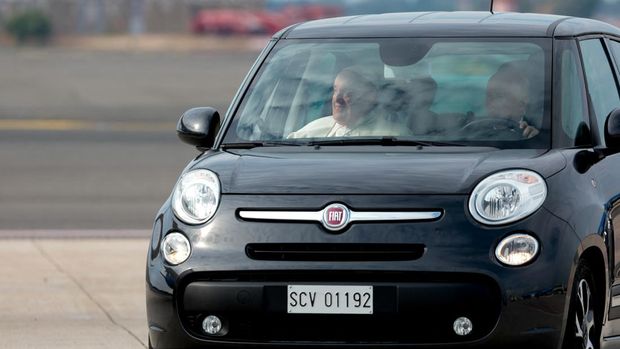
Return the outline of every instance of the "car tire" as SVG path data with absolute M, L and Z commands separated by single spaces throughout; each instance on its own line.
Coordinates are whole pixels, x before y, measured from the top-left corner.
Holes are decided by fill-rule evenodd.
M 574 278 L 565 335 L 563 349 L 600 349 L 600 343 L 602 310 L 599 291 L 596 287 L 592 271 L 584 261 L 581 261 L 578 266 Z

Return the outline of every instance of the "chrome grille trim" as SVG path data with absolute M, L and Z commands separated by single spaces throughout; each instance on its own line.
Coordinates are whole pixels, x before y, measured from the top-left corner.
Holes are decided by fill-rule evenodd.
M 361 212 L 350 210 L 350 222 L 361 222 L 374 221 L 378 222 L 389 221 L 408 221 L 435 220 L 441 218 L 443 214 L 442 211 L 417 211 L 413 212 L 401 211 L 363 211 Z M 301 221 L 322 222 L 323 210 L 317 211 L 257 211 L 243 210 L 238 212 L 239 216 L 244 219 L 253 220 L 278 221 Z
M 442 212 L 438 211 L 403 212 L 357 212 L 351 211 L 351 221 L 408 221 L 429 220 L 433 220 L 438 219 L 442 216 Z
M 239 211 L 239 216 L 244 219 L 259 220 L 271 220 L 294 221 L 321 221 L 322 211 L 315 211 L 317 212 L 309 211 Z

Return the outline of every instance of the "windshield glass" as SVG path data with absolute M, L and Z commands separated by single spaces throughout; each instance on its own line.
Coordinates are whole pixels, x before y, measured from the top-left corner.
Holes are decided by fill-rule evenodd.
M 250 86 L 226 134 L 224 144 L 247 142 L 319 143 L 323 140 L 332 144 L 334 139 L 363 139 L 388 137 L 403 140 L 452 144 L 493 146 L 501 148 L 548 148 L 550 144 L 549 89 L 549 41 L 545 39 L 477 39 L 404 39 L 282 40 L 273 50 Z

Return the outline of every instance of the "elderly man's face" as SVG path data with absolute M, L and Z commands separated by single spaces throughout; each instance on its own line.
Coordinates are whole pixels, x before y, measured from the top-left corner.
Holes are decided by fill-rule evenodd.
M 339 74 L 335 80 L 332 102 L 333 117 L 338 124 L 346 126 L 353 126 L 359 120 L 364 118 L 371 110 L 374 106 L 376 96 L 376 92 L 370 87 L 365 84 L 361 81 L 357 81 L 355 77 L 343 74 Z
M 515 77 L 511 80 L 511 75 L 507 74 L 504 76 L 500 76 L 490 79 L 487 89 L 487 111 L 489 116 L 498 118 L 511 119 L 518 122 L 525 114 L 527 110 L 528 98 L 529 99 L 526 81 L 519 77 Z

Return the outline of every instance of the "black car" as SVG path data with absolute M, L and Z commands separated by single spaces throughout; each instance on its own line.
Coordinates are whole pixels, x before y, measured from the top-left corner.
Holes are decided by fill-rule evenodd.
M 292 26 L 275 35 L 258 59 L 224 117 L 212 108 L 191 109 L 182 116 L 176 129 L 181 139 L 202 151 L 185 169 L 155 220 L 147 264 L 147 306 L 150 345 L 154 348 L 300 347 L 523 348 L 620 348 L 620 255 L 613 227 L 620 227 L 620 69 L 620 29 L 594 20 L 535 14 L 456 12 L 452 13 L 403 13 L 327 19 Z

